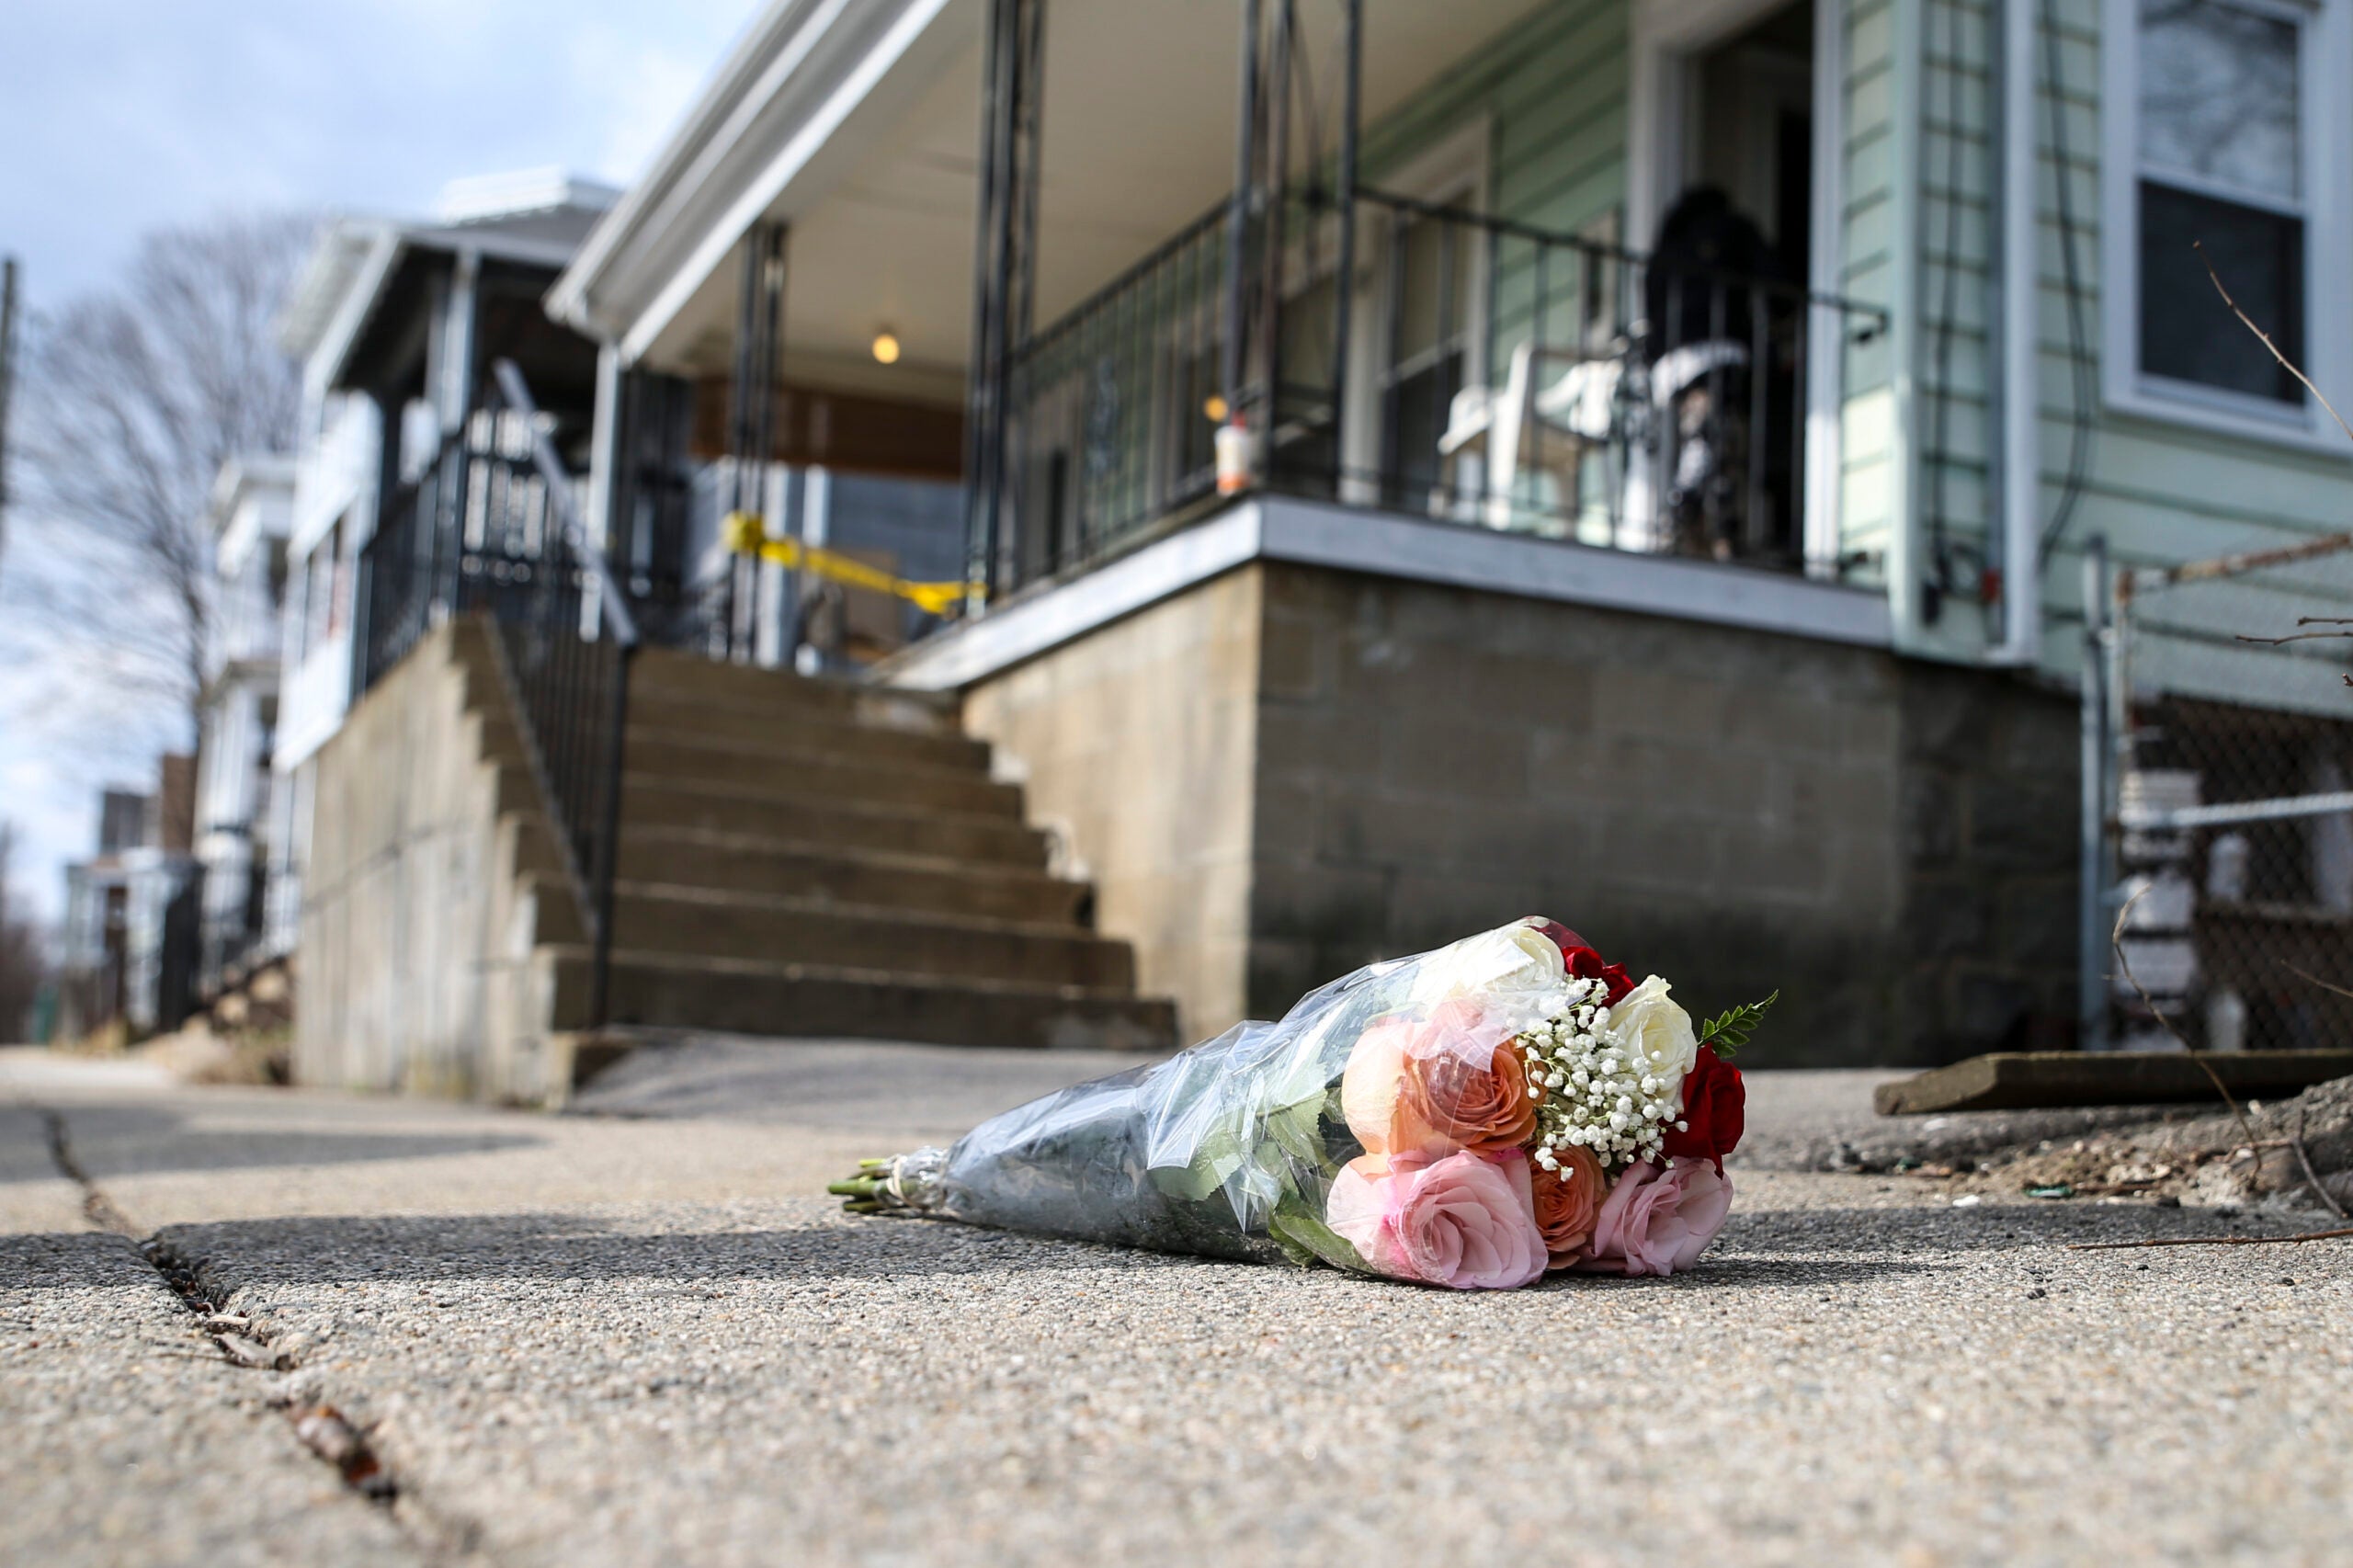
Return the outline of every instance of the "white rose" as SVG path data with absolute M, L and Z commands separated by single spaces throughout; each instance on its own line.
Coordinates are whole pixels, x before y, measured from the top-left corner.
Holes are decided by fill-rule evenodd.
M 1659 1079 L 1662 1097 L 1674 1096 L 1679 1089 L 1681 1079 L 1695 1065 L 1698 1042 L 1689 1016 L 1669 997 L 1669 983 L 1656 975 L 1648 977 L 1610 1009 L 1609 1039 L 1630 1056 L 1628 1066 Z
M 1564 984 L 1566 976 L 1561 952 L 1550 938 L 1529 926 L 1517 923 L 1452 943 L 1424 957 L 1418 963 L 1410 996 L 1411 1003 L 1427 1006 L 1455 997 L 1483 997 L 1503 993 L 1554 992 Z

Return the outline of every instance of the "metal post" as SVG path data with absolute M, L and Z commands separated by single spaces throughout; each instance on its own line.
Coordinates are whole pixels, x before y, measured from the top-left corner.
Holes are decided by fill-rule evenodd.
M 1005 569 L 1006 519 L 1017 530 L 1023 523 L 1029 400 L 1027 355 L 1034 327 L 1034 288 L 1045 17 L 1044 0 L 1021 0 L 1013 23 L 1014 99 L 1007 115 L 1007 248 L 1001 351 L 996 361 L 992 398 L 996 410 L 997 487 L 991 585 Z M 1017 366 L 1022 378 L 1017 393 Z
M 603 791 L 594 864 L 589 869 L 594 924 L 588 1028 L 600 1030 L 609 1022 L 608 1003 L 614 911 L 631 677 L 638 643 L 633 636 L 615 647 L 612 683 L 606 717 L 605 755 L 602 760 Z
M 992 0 L 984 47 L 973 313 L 968 375 L 965 481 L 968 580 L 978 585 L 966 603 L 967 615 L 980 614 L 1001 577 L 1014 357 L 1029 338 L 1034 264 L 1044 16 L 1043 0 Z
M 1226 299 L 1224 304 L 1225 340 L 1222 347 L 1222 390 L 1229 421 L 1239 415 L 1245 370 L 1245 338 L 1247 295 L 1247 244 L 1256 159 L 1258 47 L 1262 0 L 1243 0 L 1243 16 L 1235 170 L 1227 219 Z
M 1331 401 L 1334 423 L 1336 499 L 1343 498 L 1347 458 L 1347 416 L 1352 331 L 1357 216 L 1356 199 L 1359 143 L 1362 0 L 1343 0 L 1343 100 L 1336 181 L 1338 232 L 1336 261 Z
M 1266 398 L 1264 419 L 1266 473 L 1274 472 L 1275 442 L 1281 414 L 1282 373 L 1281 342 L 1288 189 L 1289 142 L 1292 46 L 1296 23 L 1295 0 L 1278 0 L 1275 30 L 1266 73 L 1267 86 L 1261 91 L 1267 110 L 1265 249 L 1261 310 Z
M 2114 648 L 2113 602 L 2105 537 L 2096 534 L 2086 540 L 2083 561 L 2084 622 L 2080 694 L 2079 927 L 2078 1042 L 2083 1051 L 2104 1051 L 2109 1044 L 2108 979 L 2112 936 L 2109 909 L 2111 772 L 2116 754 L 2110 729 L 2109 661 Z
M 730 453 L 734 464 L 730 510 L 758 515 L 764 503 L 761 490 L 772 445 L 774 412 L 775 340 L 780 307 L 785 229 L 781 224 L 764 221 L 753 222 L 745 234 L 740 278 L 732 393 Z M 722 620 L 726 630 L 726 655 L 732 659 L 752 642 L 751 629 L 757 619 L 757 569 L 739 557 L 730 562 Z
M 997 254 L 992 241 L 998 219 L 1001 139 L 1006 135 L 1003 72 L 1006 21 L 1017 0 L 993 0 L 983 46 L 974 266 L 973 312 L 969 343 L 964 473 L 965 485 L 967 581 L 983 586 L 967 599 L 966 614 L 979 614 L 993 579 L 996 503 L 993 472 L 996 447 L 991 390 L 998 288 Z
M 17 343 L 18 290 L 18 264 L 13 256 L 0 259 L 0 549 L 5 549 L 7 498 L 7 447 L 11 397 Z

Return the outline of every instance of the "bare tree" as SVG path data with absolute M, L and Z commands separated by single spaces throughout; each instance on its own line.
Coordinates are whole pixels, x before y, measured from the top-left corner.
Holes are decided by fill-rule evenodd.
M 0 1045 L 24 1040 L 37 991 L 46 976 L 47 966 L 37 926 L 21 912 L 14 897 L 12 869 L 17 831 L 12 824 L 0 821 Z
M 44 663 L 78 696 L 104 694 L 116 710 L 176 703 L 193 733 L 211 616 L 207 499 L 219 467 L 233 456 L 290 449 L 301 407 L 299 372 L 278 345 L 272 328 L 311 226 L 305 219 L 237 216 L 150 233 L 142 242 L 120 286 L 76 299 L 53 318 L 32 322 L 18 397 L 25 493 L 8 600 L 38 634 Z

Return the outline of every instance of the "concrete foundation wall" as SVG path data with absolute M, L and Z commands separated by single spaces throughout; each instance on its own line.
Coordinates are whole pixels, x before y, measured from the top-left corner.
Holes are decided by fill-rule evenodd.
M 2004 676 L 1918 665 L 1874 649 L 1296 566 L 1268 565 L 1265 581 L 1249 1007 L 1264 1016 L 1346 969 L 1533 912 L 1554 915 L 1635 970 L 1667 974 L 1696 1012 L 1781 989 L 1784 1003 L 1756 1060 L 1793 1064 L 1938 1061 L 2027 1036 L 2038 1017 L 2065 1017 L 2073 991 L 2073 705 Z
M 1001 763 L 1026 784 L 1030 821 L 1053 834 L 1067 873 L 1094 881 L 1099 929 L 1134 944 L 1140 993 L 1176 998 L 1181 1032 L 1188 1040 L 1222 1029 L 1244 1015 L 1248 966 L 1254 757 L 1261 608 L 1258 574 L 1247 570 L 1225 574 L 966 689 L 963 716 L 968 732 L 996 745 Z
M 349 1088 L 399 1090 L 450 1096 L 539 1100 L 548 1090 L 540 1058 L 548 1007 L 529 964 L 538 899 L 551 879 L 553 847 L 508 717 L 483 628 L 468 620 L 433 631 L 356 706 L 338 733 L 316 754 L 315 817 L 301 918 L 302 983 L 292 1065 L 299 1083 Z

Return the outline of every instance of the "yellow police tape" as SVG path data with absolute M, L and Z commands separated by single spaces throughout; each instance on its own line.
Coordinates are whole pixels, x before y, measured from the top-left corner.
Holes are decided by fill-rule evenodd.
M 913 582 L 843 554 L 790 538 L 768 538 L 763 517 L 737 511 L 727 516 L 723 525 L 726 548 L 791 569 L 802 570 L 847 585 L 892 595 L 909 601 L 929 613 L 941 616 L 981 591 L 980 586 L 961 582 Z

